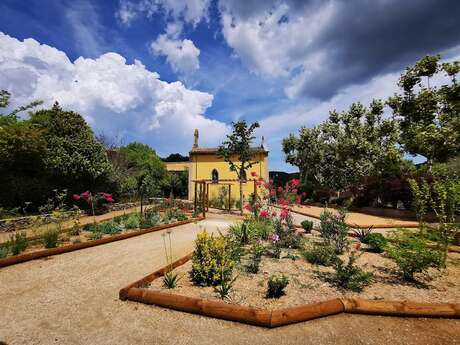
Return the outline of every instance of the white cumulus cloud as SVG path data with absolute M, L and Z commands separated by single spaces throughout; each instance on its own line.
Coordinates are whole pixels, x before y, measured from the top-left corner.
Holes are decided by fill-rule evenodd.
M 149 71 L 139 60 L 130 65 L 123 56 L 115 53 L 106 53 L 94 59 L 81 57 L 71 62 L 65 53 L 47 45 L 41 44 L 32 38 L 21 41 L 0 32 L 0 89 L 5 89 L 12 93 L 14 104 L 22 104 L 35 99 L 43 100 L 48 107 L 56 100 L 65 108 L 80 112 L 97 131 L 105 131 L 126 136 L 130 139 L 140 140 L 159 147 L 167 147 L 163 152 L 178 151 L 185 152 L 191 145 L 194 128 L 200 128 L 202 143 L 214 145 L 220 141 L 228 129 L 226 124 L 203 116 L 206 110 L 212 104 L 213 96 L 208 93 L 188 89 L 180 82 L 169 83 L 162 81 L 157 73 Z
M 178 38 L 182 30 L 182 26 L 177 23 L 170 23 L 166 29 L 166 33 L 159 35 L 155 41 L 151 42 L 150 48 L 153 54 L 157 56 L 165 56 L 167 61 L 170 65 L 174 72 L 181 74 L 188 75 L 200 68 L 199 59 L 200 51 L 191 40 Z

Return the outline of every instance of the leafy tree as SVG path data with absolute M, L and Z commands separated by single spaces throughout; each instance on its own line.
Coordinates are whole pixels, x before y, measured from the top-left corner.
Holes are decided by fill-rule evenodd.
M 168 172 L 165 176 L 163 183 L 164 192 L 168 192 L 170 198 L 174 198 L 176 196 L 185 196 L 187 192 L 188 178 L 188 171 L 182 171 L 176 172 Z
M 120 153 L 126 156 L 125 157 L 127 162 L 127 169 L 136 182 L 136 191 L 141 203 L 141 213 L 143 213 L 143 206 L 145 198 L 146 197 L 154 195 L 160 191 L 161 183 L 166 173 L 166 170 L 164 164 L 158 156 L 155 151 L 145 144 L 134 142 L 124 147 L 120 148 Z
M 179 153 L 174 153 L 172 154 L 171 154 L 165 158 L 161 159 L 165 162 L 185 162 L 189 161 L 189 157 L 188 156 L 184 156 Z
M 255 122 L 248 127 L 245 120 L 232 123 L 233 128 L 233 132 L 227 136 L 227 138 L 218 149 L 218 156 L 224 159 L 230 166 L 230 170 L 236 173 L 239 181 L 240 189 L 240 213 L 243 214 L 243 183 L 246 179 L 246 171 L 256 163 L 253 161 L 255 154 L 255 150 L 250 146 L 255 137 L 251 135 L 255 129 L 259 127 L 259 123 Z
M 427 158 L 430 168 L 434 162 L 443 162 L 460 154 L 460 84 L 456 81 L 456 76 L 460 70 L 460 62 L 456 61 L 440 64 L 440 55 L 424 57 L 413 66 L 408 68 L 401 76 L 398 84 L 403 90 L 403 94 L 389 98 L 388 103 L 393 110 L 395 118 L 398 122 L 401 129 L 400 142 L 406 151 L 412 154 L 420 154 Z M 450 78 L 451 82 L 438 87 L 430 85 L 430 80 L 434 77 L 438 77 L 443 72 Z
M 43 130 L 43 134 L 47 144 L 46 154 L 43 159 L 55 186 L 69 189 L 76 192 L 89 189 L 94 192 L 101 189 L 107 189 L 110 185 L 110 181 L 112 174 L 112 168 L 102 145 L 96 140 L 92 131 L 80 114 L 70 111 L 63 111 L 57 102 L 48 110 L 41 110 L 32 114 L 29 121 L 35 128 Z
M 398 174 L 402 161 L 402 152 L 396 145 L 398 137 L 398 129 L 394 122 L 383 118 L 383 103 L 375 99 L 368 108 L 359 103 L 352 104 L 348 111 L 339 113 L 335 111 L 331 112 L 328 120 L 313 128 L 301 128 L 298 137 L 291 135 L 283 141 L 283 149 L 288 163 L 298 166 L 301 174 L 302 181 L 316 186 L 327 186 L 339 191 L 356 183 L 365 176 L 378 176 L 383 177 L 393 174 Z
M 48 191 L 48 184 L 42 157 L 46 150 L 46 142 L 42 136 L 42 131 L 36 129 L 26 122 L 19 119 L 17 115 L 21 112 L 29 110 L 41 104 L 41 101 L 34 101 L 25 106 L 21 106 L 6 114 L 0 114 L 0 186 L 0 205 L 10 207 L 22 205 L 26 202 L 31 202 L 36 205 L 43 201 L 43 194 Z M 0 90 L 0 108 L 7 108 L 10 103 L 10 93 L 5 90 Z

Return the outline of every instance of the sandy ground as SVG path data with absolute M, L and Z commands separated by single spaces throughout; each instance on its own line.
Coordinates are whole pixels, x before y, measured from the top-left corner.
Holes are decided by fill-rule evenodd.
M 351 226 L 355 225 L 362 226 L 367 226 L 374 225 L 375 229 L 383 226 L 402 227 L 417 227 L 418 223 L 414 221 L 410 221 L 397 219 L 378 216 L 371 215 L 355 212 L 348 212 L 346 218 L 346 222 Z M 320 214 L 324 211 L 324 208 L 315 206 L 305 205 L 299 206 L 293 206 L 292 210 L 315 218 L 319 218 Z M 335 214 L 337 210 L 330 208 L 327 209 Z
M 193 315 L 138 303 L 118 300 L 118 292 L 120 288 L 165 265 L 161 231 L 125 240 L 52 257 L 47 260 L 38 260 L 0 269 L 0 340 L 8 344 L 159 344 L 326 344 L 342 345 L 347 344 L 460 344 L 460 320 L 437 320 L 363 316 L 343 314 L 271 330 Z M 188 224 L 174 229 L 174 256 L 179 257 L 193 250 L 193 241 L 200 226 L 212 230 L 224 227 L 229 222 L 220 215 L 218 220 L 211 215 L 208 219 L 197 224 Z

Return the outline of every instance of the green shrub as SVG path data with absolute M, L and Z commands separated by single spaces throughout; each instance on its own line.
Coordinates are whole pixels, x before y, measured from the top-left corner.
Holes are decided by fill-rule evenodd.
M 124 227 L 120 224 L 116 223 L 116 222 L 112 220 L 110 221 L 101 223 L 96 226 L 96 228 L 95 232 L 100 232 L 104 234 L 108 234 L 111 235 L 116 234 L 122 231 Z
M 267 296 L 269 298 L 278 298 L 284 295 L 284 290 L 287 286 L 289 283 L 289 278 L 282 274 L 280 275 L 275 274 L 270 276 L 268 281 Z
M 150 209 L 145 212 L 140 221 L 140 228 L 142 229 L 149 228 L 157 226 L 160 222 L 161 221 L 161 217 L 159 213 L 155 210 Z
M 58 242 L 59 238 L 59 231 L 56 229 L 50 229 L 44 232 L 42 241 L 45 248 L 53 248 L 57 247 Z
M 103 233 L 98 231 L 95 231 L 91 233 L 89 237 L 90 240 L 97 240 L 102 238 L 103 237 Z
M 259 243 L 260 242 L 255 242 L 251 247 L 250 252 L 250 256 L 248 265 L 246 267 L 247 271 L 255 274 L 259 272 L 259 268 L 262 258 L 262 256 L 265 250 L 264 246 Z
M 28 244 L 27 238 L 25 232 L 17 232 L 15 233 L 10 235 L 9 238 L 8 245 L 12 254 L 13 255 L 17 255 L 24 251 L 27 248 Z
M 209 235 L 205 230 L 197 234 L 197 238 L 195 241 L 195 249 L 192 258 L 192 269 L 190 273 L 191 279 L 196 285 L 205 286 L 218 285 L 224 279 L 231 277 L 235 263 L 232 258 L 233 255 L 230 243 L 222 234 L 217 235 L 219 236 Z
M 229 226 L 228 231 L 229 236 L 236 240 L 238 242 L 242 245 L 244 245 L 249 244 L 253 236 L 252 232 L 252 228 L 250 226 L 248 221 L 245 221 L 241 222 L 235 223 Z
M 369 249 L 374 252 L 378 253 L 382 253 L 385 249 L 388 243 L 388 240 L 380 233 L 371 233 L 367 235 L 367 236 L 363 238 L 362 242 L 368 244 L 370 248 Z
M 167 210 L 163 216 L 163 220 L 166 222 L 170 221 L 171 220 L 183 221 L 187 219 L 187 217 L 180 209 L 176 208 L 171 208 Z
M 307 220 L 305 220 L 301 222 L 301 225 L 304 230 L 306 233 L 310 233 L 313 227 L 313 221 Z
M 320 231 L 321 235 L 325 240 L 333 245 L 337 254 L 342 254 L 348 245 L 347 236 L 349 227 L 345 222 L 346 210 L 340 210 L 338 215 L 336 215 L 329 211 L 326 210 L 321 213 L 320 218 Z
M 424 272 L 431 267 L 438 268 L 442 263 L 442 255 L 440 251 L 435 249 L 429 248 L 425 239 L 418 234 L 412 234 L 406 231 L 400 231 L 393 236 L 394 243 L 387 246 L 387 250 L 389 257 L 393 259 L 398 267 L 398 270 L 405 280 L 414 281 L 414 274 Z
M 371 283 L 373 277 L 372 273 L 364 271 L 359 267 L 355 265 L 356 257 L 353 251 L 348 259 L 348 263 L 345 265 L 341 259 L 338 259 L 334 265 L 334 272 L 331 277 L 331 282 L 335 285 L 340 288 L 346 289 L 360 292 L 363 288 Z
M 9 246 L 7 242 L 6 244 L 0 245 L 0 259 L 3 258 L 7 257 L 9 253 Z
M 137 214 L 133 214 L 131 215 L 122 221 L 126 229 L 136 229 L 140 227 L 140 219 L 138 215 Z
M 279 241 L 278 245 L 283 248 L 300 248 L 302 237 L 296 233 L 296 230 L 291 217 L 290 214 L 286 219 L 287 226 L 284 226 L 280 219 L 275 219 L 273 222 L 274 233 L 279 236 Z
M 311 245 L 303 250 L 302 253 L 303 256 L 309 263 L 317 265 L 327 266 L 331 266 L 338 260 L 338 256 L 335 252 L 335 248 L 327 243 L 322 243 L 318 244 Z

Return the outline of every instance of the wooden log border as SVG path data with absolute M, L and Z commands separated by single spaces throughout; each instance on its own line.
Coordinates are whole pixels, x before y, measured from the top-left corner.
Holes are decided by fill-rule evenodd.
M 16 264 L 51 256 L 74 251 L 91 247 L 102 245 L 108 243 L 122 240 L 137 236 L 170 228 L 202 220 L 205 219 L 202 217 L 198 217 L 168 224 L 163 224 L 155 227 L 139 230 L 132 232 L 113 235 L 112 236 L 80 243 L 77 243 L 65 246 L 41 250 L 23 254 L 21 254 L 0 259 L 0 268 Z
M 315 303 L 280 309 L 269 310 L 231 304 L 219 301 L 210 300 L 150 290 L 144 286 L 161 277 L 168 271 L 169 267 L 164 267 L 123 288 L 119 292 L 119 298 L 124 301 L 129 300 L 195 314 L 252 325 L 269 328 L 273 328 L 342 313 L 388 316 L 436 318 L 443 318 L 460 319 L 460 303 L 422 303 L 403 301 L 369 300 L 357 298 L 337 298 Z M 173 262 L 172 269 L 184 264 L 192 258 L 193 252 Z

